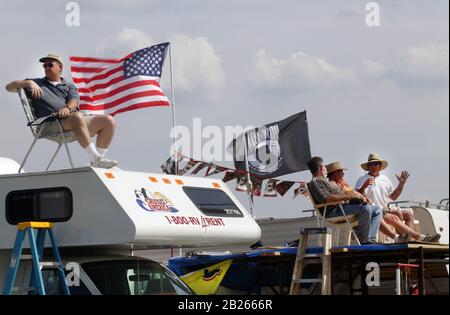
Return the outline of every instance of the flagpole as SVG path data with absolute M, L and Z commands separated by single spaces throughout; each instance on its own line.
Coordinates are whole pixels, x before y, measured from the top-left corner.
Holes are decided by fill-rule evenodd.
M 178 159 L 176 145 L 175 147 L 176 141 L 176 131 L 175 133 L 176 127 L 175 104 L 175 97 L 173 80 L 173 76 L 172 55 L 172 46 L 169 42 L 169 51 L 170 67 L 171 97 L 172 118 L 173 128 L 174 137 L 173 138 L 174 151 L 175 165 L 175 174 L 178 175 Z
M 247 188 L 249 195 L 250 207 L 250 211 L 253 218 L 255 218 L 254 211 L 253 197 L 252 192 L 253 192 L 251 178 L 249 170 L 248 155 L 248 137 L 247 132 L 244 132 L 245 138 L 244 144 L 245 158 L 245 163 L 247 175 Z

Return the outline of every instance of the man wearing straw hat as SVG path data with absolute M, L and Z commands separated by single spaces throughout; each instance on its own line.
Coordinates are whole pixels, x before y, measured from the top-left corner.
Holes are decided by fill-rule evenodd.
M 402 242 L 409 241 L 409 238 L 420 240 L 430 239 L 432 238 L 420 234 L 416 232 L 408 226 L 394 214 L 388 213 L 382 218 L 380 225 L 380 231 L 386 235 L 391 238 L 396 242 Z M 339 186 L 345 191 L 354 191 L 352 187 L 344 180 L 344 170 L 348 170 L 343 167 L 341 163 L 337 161 L 329 164 L 326 166 L 327 170 L 327 177 L 329 181 L 334 183 Z M 402 234 L 397 234 L 390 230 L 389 225 L 394 226 L 396 231 L 398 231 Z M 354 192 L 358 195 L 360 193 Z M 369 202 L 371 200 L 365 199 Z
M 428 235 L 419 234 L 414 232 L 414 216 L 411 209 L 405 209 L 395 208 L 389 209 L 388 204 L 391 201 L 396 201 L 402 192 L 405 184 L 410 174 L 405 170 L 401 172 L 400 176 L 396 175 L 398 182 L 399 182 L 396 188 L 388 177 L 379 172 L 387 168 L 388 162 L 380 158 L 379 154 L 373 153 L 368 155 L 368 161 L 360 165 L 368 173 L 360 177 L 357 181 L 355 187 L 358 192 L 366 196 L 372 203 L 381 207 L 386 213 L 381 224 L 383 234 L 386 230 L 386 222 L 395 227 L 397 231 L 404 235 L 395 234 L 394 240 L 408 241 L 411 237 L 420 241 L 433 242 L 437 242 L 440 238 L 440 234 Z M 401 224 L 397 221 L 404 222 L 410 229 L 403 229 Z

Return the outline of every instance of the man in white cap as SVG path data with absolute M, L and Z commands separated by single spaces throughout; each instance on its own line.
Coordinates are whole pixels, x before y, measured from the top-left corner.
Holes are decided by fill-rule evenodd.
M 45 77 L 41 78 L 20 80 L 14 81 L 6 85 L 6 90 L 10 92 L 17 92 L 17 89 L 24 88 L 32 100 L 31 105 L 37 117 L 43 117 L 56 112 L 59 119 L 64 130 L 72 130 L 75 138 L 90 156 L 91 166 L 103 168 L 110 168 L 115 166 L 119 163 L 114 160 L 109 160 L 104 157 L 113 139 L 115 128 L 115 122 L 113 117 L 109 115 L 101 115 L 83 116 L 78 110 L 78 104 L 79 96 L 75 85 L 65 80 L 61 75 L 63 67 L 63 59 L 58 54 L 50 54 L 38 60 L 43 63 L 45 71 Z M 56 122 L 50 122 L 44 127 L 46 132 L 59 131 Z M 96 143 L 96 147 L 92 142 L 90 137 L 97 136 Z
M 360 193 L 366 196 L 372 203 L 381 207 L 386 212 L 380 225 L 380 230 L 387 235 L 391 237 L 396 241 L 407 241 L 411 238 L 427 242 L 437 242 L 440 238 L 440 234 L 428 235 L 419 234 L 414 231 L 414 216 L 411 209 L 389 208 L 388 203 L 392 201 L 396 201 L 402 192 L 405 184 L 410 174 L 405 170 L 401 172 L 400 176 L 396 175 L 398 182 L 399 182 L 396 188 L 388 177 L 380 173 L 383 170 L 388 166 L 387 160 L 382 160 L 378 154 L 373 153 L 368 155 L 368 161 L 360 165 L 368 173 L 360 177 L 356 182 L 355 189 Z M 389 233 L 389 228 L 386 223 L 395 227 L 397 232 L 402 234 Z M 399 223 L 404 221 L 409 229 L 402 229 L 403 225 Z

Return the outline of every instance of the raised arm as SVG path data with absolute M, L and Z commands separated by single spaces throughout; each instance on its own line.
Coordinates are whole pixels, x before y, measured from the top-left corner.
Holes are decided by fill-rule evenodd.
M 16 90 L 21 88 L 30 90 L 33 98 L 38 98 L 42 97 L 43 94 L 41 88 L 32 80 L 17 80 L 11 82 L 5 86 L 6 90 L 10 92 L 16 92 L 18 91 Z
M 400 176 L 396 175 L 398 182 L 399 182 L 397 187 L 390 196 L 390 200 L 391 199 L 394 201 L 396 201 L 402 192 L 405 184 L 410 175 L 409 174 L 407 171 L 402 171 Z

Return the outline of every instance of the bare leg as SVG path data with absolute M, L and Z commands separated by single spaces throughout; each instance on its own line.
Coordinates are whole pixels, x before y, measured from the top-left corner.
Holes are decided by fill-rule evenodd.
M 392 239 L 394 239 L 395 235 L 395 234 L 389 227 L 391 226 L 385 222 L 384 218 L 383 218 L 380 223 L 380 227 L 379 228 L 381 232 Z
M 396 230 L 399 234 L 404 234 L 409 233 L 413 238 L 418 240 L 420 238 L 420 234 L 419 234 L 405 224 L 403 222 L 399 217 L 393 214 L 389 213 L 385 215 L 383 219 L 389 224 L 394 226 Z
M 82 148 L 86 148 L 91 142 L 91 137 L 87 126 L 82 114 L 78 112 L 74 112 L 69 114 L 69 116 L 61 121 L 64 130 L 72 130 L 76 139 L 82 147 Z
M 401 208 L 395 208 L 390 210 L 390 213 L 395 215 L 400 218 L 401 221 L 404 221 L 407 226 L 414 230 L 414 217 L 412 211 L 404 210 L 399 209 Z
M 97 135 L 96 143 L 97 147 L 105 149 L 109 147 L 112 141 L 114 135 L 115 129 L 115 121 L 113 117 L 109 115 L 96 115 L 92 116 L 87 116 L 86 121 L 87 127 L 91 136 Z
M 406 210 L 404 211 L 403 212 L 403 217 L 406 225 L 410 227 L 411 229 L 415 230 L 414 220 L 415 220 L 413 212 L 410 210 Z

